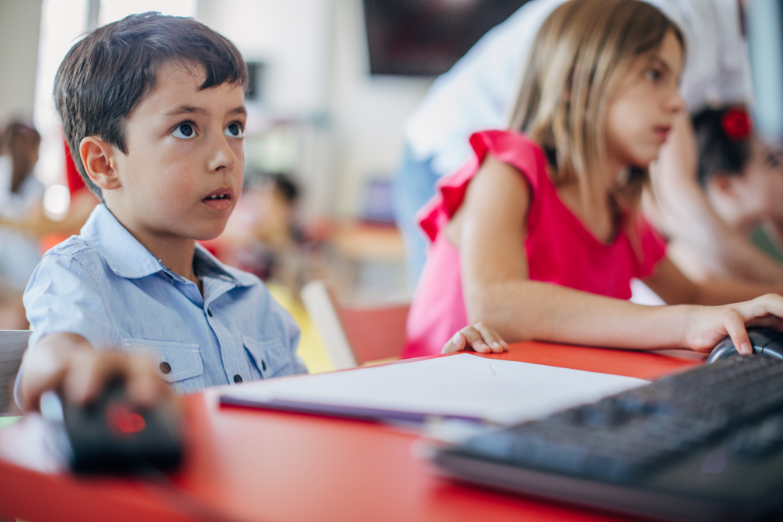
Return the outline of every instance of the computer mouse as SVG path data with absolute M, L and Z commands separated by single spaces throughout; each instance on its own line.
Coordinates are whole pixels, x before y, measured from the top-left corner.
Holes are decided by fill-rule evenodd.
M 771 356 L 783 359 L 783 332 L 772 328 L 752 327 L 747 329 L 748 334 L 753 348 L 753 353 Z M 707 358 L 706 363 L 711 363 L 732 356 L 739 354 L 730 337 L 726 337 L 715 347 Z
M 172 404 L 161 403 L 149 408 L 139 408 L 126 398 L 123 380 L 113 379 L 108 382 L 98 399 L 87 405 L 78 405 L 64 399 L 62 394 L 50 390 L 42 395 L 40 404 L 43 417 L 51 424 L 54 448 L 74 473 L 143 474 L 156 471 L 171 471 L 180 466 L 183 456 L 183 445 L 181 416 Z

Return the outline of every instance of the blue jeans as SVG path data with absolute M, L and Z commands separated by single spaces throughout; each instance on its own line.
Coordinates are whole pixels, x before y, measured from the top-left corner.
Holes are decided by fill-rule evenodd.
M 402 164 L 397 173 L 394 182 L 394 196 L 395 214 L 397 225 L 403 237 L 406 251 L 406 268 L 410 289 L 414 290 L 426 259 L 427 239 L 415 219 L 415 215 L 435 194 L 435 185 L 440 176 L 431 168 L 431 158 L 424 160 L 418 160 L 414 158 L 410 148 L 406 146 Z

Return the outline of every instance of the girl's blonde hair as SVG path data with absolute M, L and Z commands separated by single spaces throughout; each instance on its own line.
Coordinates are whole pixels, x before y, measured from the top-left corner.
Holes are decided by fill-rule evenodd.
M 597 202 L 593 200 L 598 181 L 587 174 L 599 165 L 606 151 L 605 126 L 607 105 L 618 85 L 638 58 L 657 51 L 668 33 L 672 32 L 680 42 L 684 55 L 685 41 L 679 28 L 656 8 L 645 2 L 637 0 L 570 0 L 556 9 L 543 24 L 534 42 L 521 89 L 510 120 L 510 127 L 522 131 L 543 147 L 553 164 L 553 182 L 559 186 L 577 180 L 583 205 L 588 209 Z M 647 175 L 647 169 L 633 169 L 627 179 L 619 183 L 614 193 L 617 203 L 637 203 Z

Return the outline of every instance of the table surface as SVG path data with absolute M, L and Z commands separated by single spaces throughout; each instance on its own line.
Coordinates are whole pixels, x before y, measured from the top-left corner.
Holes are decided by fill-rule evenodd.
M 184 467 L 166 481 L 154 483 L 120 478 L 82 479 L 61 471 L 46 447 L 42 420 L 34 415 L 0 430 L 0 517 L 41 522 L 51 520 L 178 521 L 202 519 L 232 521 L 349 521 L 353 520 L 458 521 L 490 516 L 493 521 L 517 520 L 536 521 L 578 521 L 621 520 L 611 515 L 464 485 L 439 477 L 428 461 L 416 456 L 420 441 L 415 434 L 376 423 L 219 406 L 218 399 L 223 387 L 184 397 L 189 427 L 188 453 Z M 699 363 L 701 359 L 660 354 L 537 343 L 512 344 L 510 352 L 487 357 L 651 379 Z

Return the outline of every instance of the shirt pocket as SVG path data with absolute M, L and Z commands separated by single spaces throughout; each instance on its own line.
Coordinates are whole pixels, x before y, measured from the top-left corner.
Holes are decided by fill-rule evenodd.
M 146 353 L 154 359 L 159 375 L 167 382 L 180 385 L 175 386 L 178 392 L 194 391 L 204 387 L 203 381 L 204 367 L 199 346 L 195 344 L 139 339 L 122 339 L 122 346 L 126 351 L 138 353 Z M 181 382 L 191 379 L 187 383 Z
M 253 358 L 259 371 L 264 379 L 280 376 L 289 375 L 293 374 L 293 368 L 291 356 L 281 341 L 277 339 L 267 340 L 262 342 L 242 335 L 243 345 Z

